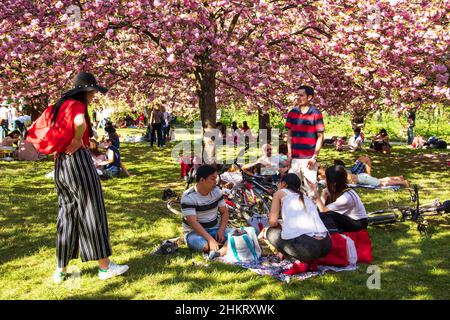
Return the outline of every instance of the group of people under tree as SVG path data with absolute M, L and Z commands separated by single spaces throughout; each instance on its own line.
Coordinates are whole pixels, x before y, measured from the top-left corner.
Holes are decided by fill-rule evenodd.
M 343 162 L 337 161 L 329 168 L 319 170 L 317 159 L 323 143 L 324 124 L 321 112 L 310 104 L 315 92 L 311 87 L 301 86 L 298 93 L 297 107 L 290 111 L 287 117 L 286 126 L 288 133 L 286 155 L 272 156 L 272 148 L 270 144 L 263 145 L 263 156 L 254 163 L 245 165 L 241 168 L 249 174 L 252 167 L 258 165 L 278 168 L 277 192 L 273 195 L 269 219 L 270 227 L 263 230 L 262 238 L 267 240 L 282 255 L 290 256 L 298 259 L 291 270 L 286 271 L 287 274 L 316 269 L 315 259 L 326 256 L 331 249 L 330 228 L 341 232 L 365 230 L 367 226 L 367 212 L 358 194 L 348 187 L 348 183 L 369 183 L 373 185 L 398 185 L 409 186 L 403 177 L 390 177 L 379 179 L 371 177 L 372 165 L 369 157 L 359 157 L 352 168 L 354 173 L 347 171 Z M 214 259 L 227 253 L 226 241 L 230 230 L 227 226 L 229 214 L 220 190 L 216 184 L 218 172 L 215 166 L 203 165 L 197 169 L 196 180 L 197 184 L 186 191 L 181 200 L 183 215 L 183 228 L 187 245 L 193 250 L 208 253 L 208 259 Z M 326 187 L 319 196 L 317 184 L 318 177 L 324 179 Z M 224 186 L 233 187 L 226 180 Z
M 294 265 L 296 269 L 315 269 L 314 260 L 327 254 L 331 248 L 330 234 L 320 214 L 331 217 L 334 225 L 341 231 L 353 231 L 367 228 L 367 213 L 357 193 L 347 187 L 349 172 L 341 164 L 325 169 L 326 188 L 320 196 L 317 189 L 319 165 L 317 160 L 323 143 L 325 129 L 321 112 L 310 104 L 315 94 L 313 88 L 301 85 L 298 89 L 297 106 L 288 113 L 286 124 L 288 131 L 286 153 L 277 160 L 283 164 L 269 216 L 269 228 L 264 230 L 263 236 L 282 254 L 294 257 L 300 261 Z M 97 92 L 106 93 L 108 89 L 98 85 L 93 74 L 82 72 L 75 77 L 72 89 L 62 95 L 56 104 L 48 108 L 52 116 L 52 124 L 65 129 L 64 135 L 54 142 L 58 147 L 55 158 L 55 181 L 59 204 L 57 226 L 57 267 L 53 279 L 57 284 L 68 278 L 67 269 L 69 262 L 80 254 L 82 261 L 98 260 L 98 275 L 101 280 L 125 273 L 129 266 L 115 264 L 109 258 L 112 253 L 103 194 L 96 166 L 104 166 L 114 176 L 122 167 L 116 133 L 113 126 L 107 130 L 108 137 L 104 143 L 107 152 L 104 158 L 100 155 L 88 111 L 88 106 Z M 224 202 L 222 192 L 217 185 L 217 169 L 210 165 L 201 165 L 196 172 L 196 185 L 187 190 L 181 198 L 183 217 L 183 229 L 188 247 L 194 250 L 208 253 L 208 260 L 225 254 L 227 236 L 231 230 L 227 228 L 229 216 L 228 210 Z M 152 113 L 150 123 L 156 132 L 162 131 L 162 124 L 165 120 L 163 109 L 155 108 Z M 274 166 L 270 143 L 264 146 L 265 155 L 257 162 L 263 166 Z M 39 129 L 33 124 L 29 129 L 30 140 L 39 143 L 36 133 Z M 370 174 L 371 166 L 366 161 L 365 167 Z M 249 131 L 248 127 L 244 125 L 244 130 Z

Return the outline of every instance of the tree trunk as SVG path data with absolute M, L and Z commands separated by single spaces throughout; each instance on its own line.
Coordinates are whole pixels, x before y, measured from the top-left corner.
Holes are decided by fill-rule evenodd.
M 216 82 L 215 77 L 216 73 L 213 71 L 205 71 L 201 73 L 201 79 L 199 79 L 200 90 L 197 91 L 199 102 L 200 114 L 203 128 L 210 128 L 215 126 L 216 120 L 216 114 L 217 110 L 215 98 L 216 98 Z
M 269 112 L 265 112 L 258 108 L 258 116 L 259 130 L 259 134 L 261 134 L 261 130 L 266 130 L 265 133 L 262 134 L 267 134 L 267 142 L 270 143 L 271 143 L 271 133 L 270 120 L 270 116 Z
M 216 163 L 216 144 L 215 140 L 211 138 L 211 134 L 210 129 L 215 128 L 216 120 L 216 114 L 217 110 L 215 98 L 216 92 L 216 88 L 215 71 L 204 71 L 197 74 L 197 80 L 199 84 L 199 90 L 196 91 L 199 99 L 199 103 L 200 115 L 202 123 L 203 131 L 202 156 L 203 162 L 212 165 Z

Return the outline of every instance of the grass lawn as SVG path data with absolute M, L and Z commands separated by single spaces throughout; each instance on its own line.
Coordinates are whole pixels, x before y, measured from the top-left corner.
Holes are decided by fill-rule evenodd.
M 381 290 L 370 290 L 366 287 L 368 265 L 360 265 L 356 272 L 331 273 L 299 282 L 284 283 L 266 276 L 260 276 L 240 268 L 215 262 L 206 267 L 197 266 L 196 262 L 203 261 L 202 254 L 193 253 L 183 245 L 174 256 L 162 257 L 151 256 L 151 251 L 164 240 L 181 234 L 181 218 L 169 213 L 160 198 L 164 188 L 170 187 L 181 193 L 184 185 L 179 176 L 179 165 L 171 161 L 169 148 L 154 148 L 142 143 L 121 143 L 122 159 L 130 172 L 138 176 L 130 178 L 123 177 L 102 182 L 108 215 L 114 261 L 129 264 L 130 270 L 125 276 L 103 281 L 98 280 L 96 262 L 83 263 L 79 260 L 73 261 L 71 265 L 81 270 L 81 278 L 68 281 L 58 286 L 50 281 L 55 267 L 55 230 L 57 199 L 53 181 L 44 176 L 54 168 L 52 159 L 39 162 L 0 162 L 0 299 L 450 299 L 450 226 L 448 216 L 429 219 L 431 226 L 431 238 L 421 237 L 412 221 L 369 229 L 373 242 L 374 264 L 381 269 Z M 446 163 L 450 157 L 448 150 L 414 150 L 396 145 L 391 155 L 372 155 L 374 163 L 373 176 L 403 175 L 411 182 L 421 185 L 421 197 L 424 202 L 438 198 L 442 200 L 450 199 L 450 170 Z M 404 191 L 359 191 L 368 210 L 382 209 L 390 201 L 408 203 L 409 192 Z M 331 149 L 324 149 L 319 160 L 329 164 L 336 157 L 342 157 L 348 164 L 359 154 L 339 153 Z M 134 131 L 121 131 L 123 136 Z

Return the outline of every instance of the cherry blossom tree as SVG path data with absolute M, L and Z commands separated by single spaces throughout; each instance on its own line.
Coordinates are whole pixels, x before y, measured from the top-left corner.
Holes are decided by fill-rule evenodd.
M 420 99 L 424 102 L 448 102 L 450 96 L 448 54 L 450 0 L 439 0 L 410 2 L 405 0 L 358 1 L 354 0 L 297 0 L 223 1 L 189 0 L 93 0 L 5 0 L 0 3 L 0 97 L 26 97 L 43 105 L 56 99 L 61 92 L 70 87 L 70 80 L 80 69 L 94 72 L 101 82 L 111 87 L 110 96 L 131 100 L 135 94 L 145 95 L 149 102 L 159 97 L 183 113 L 198 107 L 204 127 L 215 124 L 217 106 L 227 106 L 234 103 L 260 114 L 272 107 L 283 112 L 294 105 L 291 96 L 301 84 L 311 84 L 317 92 L 314 104 L 332 114 L 344 111 L 365 112 L 383 107 L 401 109 Z

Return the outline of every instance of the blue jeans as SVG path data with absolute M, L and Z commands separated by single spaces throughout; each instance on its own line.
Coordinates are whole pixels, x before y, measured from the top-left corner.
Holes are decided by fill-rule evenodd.
M 407 144 L 410 145 L 412 144 L 414 137 L 413 131 L 413 127 L 409 127 L 407 132 L 408 138 Z
M 111 174 L 112 177 L 118 177 L 121 171 L 119 167 L 113 165 L 105 169 L 109 174 Z
M 204 238 L 196 233 L 195 231 L 192 231 L 186 235 L 186 242 L 189 248 L 190 248 L 195 251 L 203 252 L 205 247 L 208 245 L 208 241 Z M 215 227 L 211 228 L 205 228 L 205 229 L 214 239 L 219 229 L 218 227 Z M 228 238 L 228 234 L 234 229 L 230 228 L 226 228 L 225 233 L 225 242 Z

